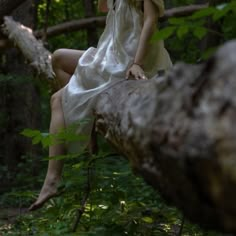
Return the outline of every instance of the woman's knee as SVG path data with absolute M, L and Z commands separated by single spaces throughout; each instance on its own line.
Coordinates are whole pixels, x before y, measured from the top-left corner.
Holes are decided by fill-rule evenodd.
M 52 57 L 52 66 L 54 70 L 58 68 L 61 68 L 62 66 L 62 64 L 65 52 L 66 49 L 57 49 L 57 50 L 53 52 Z

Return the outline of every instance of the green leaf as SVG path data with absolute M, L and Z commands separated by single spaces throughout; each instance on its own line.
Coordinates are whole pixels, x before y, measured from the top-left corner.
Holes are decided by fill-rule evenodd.
M 236 1 L 233 1 L 229 3 L 229 5 L 230 9 L 234 12 L 236 12 Z
M 203 9 L 196 12 L 189 18 L 193 19 L 197 19 L 207 17 L 215 13 L 216 9 L 213 7 L 210 7 Z
M 227 3 L 223 3 L 218 5 L 217 4 L 216 9 L 221 10 L 222 10 L 227 6 L 229 5 Z
M 20 133 L 24 136 L 27 137 L 32 138 L 36 136 L 41 135 L 40 131 L 39 130 L 25 129 Z
M 222 18 L 223 17 L 225 17 L 231 9 L 231 5 L 227 4 L 220 4 L 222 5 L 218 5 L 216 8 L 215 12 L 213 16 L 213 20 L 216 21 Z
M 142 217 L 142 220 L 145 222 L 150 224 L 153 223 L 153 219 L 150 217 Z
M 177 30 L 177 34 L 178 38 L 182 39 L 184 35 L 185 36 L 189 31 L 189 27 L 186 25 L 182 26 L 180 26 Z
M 84 165 L 81 161 L 80 163 L 74 164 L 72 167 L 78 170 L 82 168 Z
M 176 29 L 176 27 L 172 26 L 174 27 L 167 27 L 159 31 L 158 31 L 155 33 L 154 34 L 152 38 L 152 41 L 159 40 L 166 39 L 172 35 Z
M 185 24 L 185 19 L 183 18 L 171 18 L 167 21 L 171 24 L 174 25 L 180 25 Z
M 212 48 L 208 48 L 202 55 L 202 59 L 205 60 L 212 56 L 216 51 L 217 47 L 210 47 Z
M 206 35 L 207 31 L 207 29 L 203 27 L 195 27 L 193 32 L 194 36 L 195 36 L 199 39 L 201 39 Z
M 41 141 L 44 149 L 45 148 L 48 147 L 52 145 L 53 145 L 53 140 L 54 140 L 52 136 L 50 135 L 45 136 Z
M 32 142 L 34 145 L 40 143 L 41 141 L 41 135 L 39 135 L 34 137 L 33 136 Z

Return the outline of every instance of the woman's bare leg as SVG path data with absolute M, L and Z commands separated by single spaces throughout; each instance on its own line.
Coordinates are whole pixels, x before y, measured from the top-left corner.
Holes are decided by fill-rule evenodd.
M 85 52 L 81 50 L 65 49 L 59 49 L 55 51 L 52 56 L 52 64 L 53 70 L 56 76 L 56 79 L 59 83 L 61 88 L 63 87 L 69 82 L 70 78 L 74 72 L 77 65 L 79 59 L 82 55 Z
M 63 162 L 58 160 L 49 160 L 48 168 L 46 176 L 44 183 L 37 200 L 30 206 L 29 210 L 35 210 L 39 208 L 49 199 L 57 194 L 57 190 L 58 184 L 61 178 L 62 170 L 63 166 Z M 61 96 L 62 90 L 60 90 L 54 94 L 51 99 L 51 115 L 50 130 L 50 134 L 56 134 L 62 129 L 65 127 L 64 118 L 61 102 Z M 49 147 L 49 157 L 51 157 L 65 154 L 66 150 L 66 148 L 64 144 L 57 144 L 55 143 L 55 145 Z M 57 140 L 54 141 L 56 142 Z
M 61 84 L 63 86 L 67 84 L 76 67 L 78 60 L 82 55 L 83 51 L 74 50 L 66 49 L 59 49 L 53 54 L 52 61 L 53 68 L 56 75 L 56 77 Z M 61 178 L 63 166 L 63 160 L 49 160 L 48 168 L 46 176 L 44 183 L 37 200 L 30 206 L 29 210 L 35 210 L 43 206 L 46 201 L 57 194 L 57 188 Z M 64 116 L 61 102 L 62 88 L 52 96 L 51 101 L 51 114 L 50 131 L 49 129 L 50 134 L 57 134 L 61 129 L 65 128 Z M 49 147 L 49 157 L 64 155 L 66 152 L 66 148 L 64 144 L 56 144 Z

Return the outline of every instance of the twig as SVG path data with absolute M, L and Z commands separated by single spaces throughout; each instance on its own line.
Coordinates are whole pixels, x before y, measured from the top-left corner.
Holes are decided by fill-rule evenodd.
M 182 234 L 185 221 L 185 218 L 183 214 L 181 221 L 181 223 L 179 231 L 176 236 L 181 236 Z
M 72 227 L 72 232 L 76 232 L 76 230 L 79 224 L 83 214 L 85 211 L 85 209 L 87 202 L 88 199 L 91 191 L 91 186 L 90 179 L 91 171 L 91 167 L 92 166 L 88 165 L 87 172 L 87 182 L 85 190 L 85 195 L 81 203 L 81 207 L 77 210 L 76 214 L 76 218 L 74 223 Z

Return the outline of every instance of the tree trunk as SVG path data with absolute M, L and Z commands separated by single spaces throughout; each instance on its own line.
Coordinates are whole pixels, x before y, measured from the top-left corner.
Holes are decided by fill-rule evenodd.
M 88 47 L 94 46 L 95 47 L 97 46 L 98 38 L 97 32 L 97 28 L 96 24 L 92 24 L 91 26 L 87 27 L 87 37 Z M 94 5 L 94 1 L 92 0 L 83 0 L 83 4 L 85 9 L 85 16 L 86 18 L 91 17 L 95 15 L 96 15 L 95 7 Z
M 32 71 L 29 66 L 28 66 L 24 57 L 17 48 L 11 48 L 4 51 L 1 56 L 5 59 L 2 60 L 1 69 L 5 75 L 1 75 L 1 85 L 0 112 L 2 117 L 1 121 L 4 121 L 4 128 L 0 132 L 2 139 L 0 154 L 2 157 L 1 164 L 5 164 L 7 167 L 10 175 L 14 183 L 14 178 L 12 178 L 17 172 L 18 165 L 22 160 L 22 156 L 31 153 L 31 156 L 35 156 L 38 151 L 38 147 L 32 147 L 31 143 L 19 133 L 26 127 L 33 128 L 39 127 L 41 121 L 40 102 L 40 96 L 39 91 L 33 82 L 25 78 L 32 77 Z M 32 0 L 26 0 L 17 8 L 10 12 L 13 18 L 33 29 L 34 25 L 33 7 Z M 9 5 L 5 5 L 10 9 L 13 10 L 20 1 L 7 1 Z M 9 189 L 10 185 L 7 178 L 3 181 Z M 38 163 L 35 159 L 32 165 L 33 166 Z M 0 0 L 1 3 L 7 2 Z M 15 27 L 12 31 L 16 30 Z
M 97 130 L 121 152 L 129 159 L 134 171 L 142 176 L 147 182 L 160 191 L 165 198 L 183 211 L 188 218 L 209 228 L 236 233 L 236 207 L 235 203 L 236 195 L 236 128 L 235 124 L 236 114 L 236 85 L 235 81 L 236 71 L 236 41 L 225 45 L 206 64 L 197 66 L 178 64 L 171 70 L 167 76 L 147 81 L 130 81 L 124 80 L 115 84 L 99 95 L 94 111 L 96 119 Z

